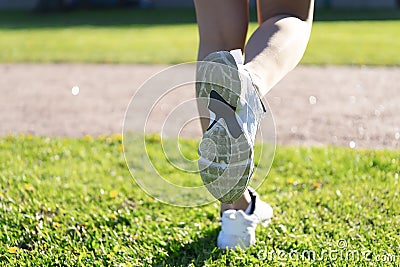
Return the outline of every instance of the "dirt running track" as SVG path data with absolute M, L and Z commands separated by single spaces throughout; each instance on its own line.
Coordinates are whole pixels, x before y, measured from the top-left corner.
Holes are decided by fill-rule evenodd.
M 351 143 L 358 147 L 400 149 L 400 68 L 368 67 L 308 67 L 300 66 L 279 83 L 266 97 L 275 119 L 278 144 L 319 145 L 327 144 L 347 146 Z M 94 135 L 120 133 L 125 111 L 131 97 L 144 81 L 167 66 L 127 65 L 49 64 L 0 64 L 0 137 L 9 134 L 29 133 L 34 135 L 79 137 L 87 134 Z M 200 124 L 194 123 L 186 133 L 196 137 L 200 135 Z M 80 93 L 76 96 L 72 96 L 71 89 L 74 85 L 80 86 Z M 194 94 L 188 90 L 186 98 Z

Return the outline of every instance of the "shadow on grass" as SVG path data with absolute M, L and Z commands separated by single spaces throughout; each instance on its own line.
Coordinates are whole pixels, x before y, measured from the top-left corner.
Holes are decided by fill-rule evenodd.
M 215 228 L 204 233 L 204 236 L 193 242 L 185 245 L 178 249 L 171 249 L 167 250 L 169 257 L 166 259 L 160 260 L 155 262 L 153 266 L 163 266 L 167 265 L 174 266 L 187 266 L 192 263 L 196 266 L 203 266 L 207 260 L 212 259 L 216 259 L 220 257 L 221 253 L 225 253 L 217 248 L 216 245 L 217 236 L 220 228 Z
M 196 23 L 195 11 L 193 8 L 179 9 L 144 9 L 127 8 L 123 9 L 110 9 L 88 10 L 82 10 L 60 13 L 48 13 L 42 14 L 29 11 L 14 11 L 0 10 L 0 29 L 23 29 L 46 28 L 58 28 L 80 26 L 105 27 L 123 27 L 161 25 L 188 24 L 192 24 Z M 317 9 L 315 13 L 315 21 L 324 21 L 379 20 L 396 20 L 400 19 L 400 9 Z M 250 13 L 251 21 L 256 22 L 256 14 L 253 8 Z
M 128 8 L 126 9 L 114 9 L 82 10 L 66 12 L 47 13 L 43 14 L 30 11 L 0 11 L 0 29 L 22 29 L 45 28 L 57 28 L 81 26 L 106 27 L 123 27 L 140 26 L 163 25 L 186 24 L 192 24 L 196 23 L 195 12 L 193 9 L 140 9 Z

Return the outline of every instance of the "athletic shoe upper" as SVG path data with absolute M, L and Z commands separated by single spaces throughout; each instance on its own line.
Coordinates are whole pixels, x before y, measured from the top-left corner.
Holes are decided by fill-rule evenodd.
M 256 243 L 255 231 L 258 224 L 266 226 L 270 223 L 273 216 L 273 211 L 270 205 L 260 200 L 257 194 L 251 188 L 249 190 L 252 200 L 246 212 L 239 210 L 227 210 L 222 214 L 221 221 L 221 230 L 218 236 L 217 243 L 218 247 L 222 249 L 235 249 L 238 247 L 244 249 Z

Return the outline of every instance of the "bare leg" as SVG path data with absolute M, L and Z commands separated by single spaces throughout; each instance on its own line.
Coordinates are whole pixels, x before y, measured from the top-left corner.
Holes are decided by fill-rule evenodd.
M 239 48 L 244 49 L 245 42 L 248 28 L 249 17 L 248 0 L 195 0 L 196 13 L 199 30 L 200 42 L 198 56 L 198 60 L 202 60 L 210 53 L 223 50 L 228 51 Z M 248 206 L 251 198 L 247 190 L 244 195 L 232 204 L 221 203 L 221 212 L 228 209 L 240 209 L 245 210 Z M 208 108 L 198 105 L 200 115 L 203 119 L 201 121 L 203 132 L 207 129 L 209 122 L 207 118 L 209 115 Z
M 218 51 L 228 51 L 239 48 L 244 49 L 248 27 L 249 17 L 248 0 L 194 0 L 196 12 L 200 40 L 198 52 L 198 60 L 201 61 L 210 53 Z M 207 108 L 201 105 L 198 105 L 200 116 L 202 117 L 201 124 L 203 132 L 207 129 L 209 122 L 207 118 L 209 115 Z
M 290 71 L 299 63 L 305 51 L 310 36 L 313 16 L 314 4 L 314 0 L 257 0 L 259 28 L 253 34 L 247 44 L 245 50 L 245 60 L 247 68 L 252 74 L 252 77 L 262 96 L 263 96 Z
M 263 96 L 278 82 L 299 63 L 304 53 L 310 36 L 314 4 L 314 0 L 258 0 L 258 18 L 260 25 L 247 44 L 245 51 L 247 69 L 252 73 L 252 78 Z M 195 0 L 196 11 L 199 28 L 200 40 L 198 59 L 201 60 L 210 53 L 222 50 L 230 50 L 244 47 L 248 22 L 248 0 Z M 227 204 L 221 203 L 221 211 L 228 209 L 246 209 L 251 199 L 248 191 L 233 204 Z M 205 119 L 208 115 L 207 108 L 199 106 L 200 115 Z M 207 127 L 209 122 L 203 118 L 202 123 L 203 132 Z
M 194 0 L 198 26 L 199 29 L 200 41 L 198 53 L 198 60 L 202 60 L 210 53 L 223 50 L 228 51 L 239 48 L 243 50 L 245 43 L 248 27 L 249 17 L 248 4 L 248 0 Z

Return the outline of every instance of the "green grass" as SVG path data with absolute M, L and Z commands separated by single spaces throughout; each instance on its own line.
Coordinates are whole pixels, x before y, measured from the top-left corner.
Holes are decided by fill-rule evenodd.
M 117 10 L 101 11 L 84 11 L 62 14 L 39 14 L 10 11 L 0 11 L 0 62 L 78 62 L 101 63 L 178 63 L 196 60 L 198 41 L 197 27 L 193 10 Z M 385 65 L 396 66 L 400 65 L 400 54 L 397 49 L 400 45 L 400 38 L 398 31 L 400 24 L 400 10 L 359 11 L 342 10 L 338 11 L 316 10 L 316 19 L 309 46 L 302 63 L 322 65 L 332 64 L 343 65 Z M 252 21 L 249 32 L 255 31 L 256 23 Z
M 270 227 L 257 229 L 258 244 L 246 251 L 227 252 L 216 249 L 215 243 L 219 228 L 217 204 L 194 208 L 182 208 L 166 205 L 154 200 L 141 191 L 131 179 L 123 158 L 120 136 L 76 139 L 21 136 L 17 137 L 9 136 L 0 139 L 0 264 L 6 266 L 28 265 L 33 266 L 90 266 L 94 265 L 131 266 L 167 265 L 172 266 L 204 265 L 213 266 L 258 266 L 263 264 L 297 266 L 309 265 L 318 266 L 336 265 L 341 266 L 394 266 L 393 257 L 397 257 L 397 264 L 400 264 L 400 204 L 399 193 L 400 151 L 353 150 L 336 147 L 308 148 L 294 147 L 278 147 L 274 163 L 268 178 L 259 190 L 263 199 L 271 203 L 275 211 L 275 217 Z M 336 261 L 326 255 L 323 261 L 281 261 L 269 257 L 273 251 L 284 253 L 296 252 L 303 253 L 312 250 L 319 256 L 325 251 L 337 250 Z M 340 252 L 346 254 L 346 250 L 337 247 L 338 240 L 346 240 L 349 250 L 365 252 L 371 261 L 340 260 Z M 148 147 L 150 155 L 159 159 L 159 139 L 151 138 Z M 196 142 L 190 140 L 181 142 L 184 152 L 196 151 Z M 387 257 L 388 262 L 375 262 L 378 255 Z M 166 163 L 159 166 L 162 172 L 170 172 Z

